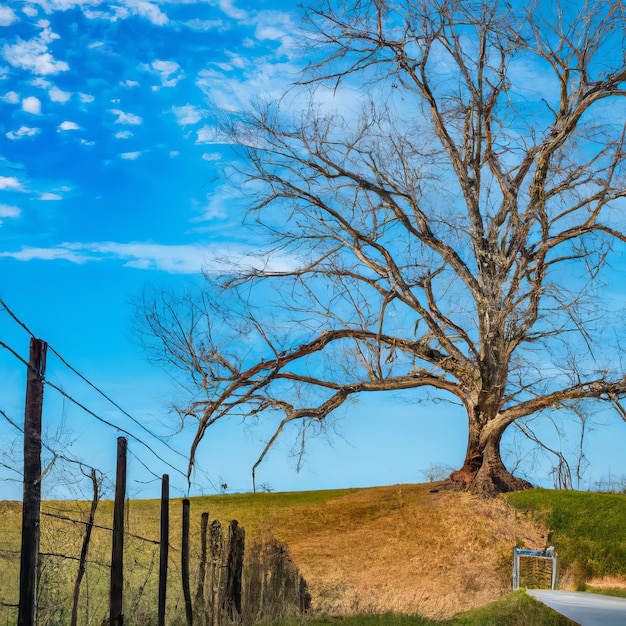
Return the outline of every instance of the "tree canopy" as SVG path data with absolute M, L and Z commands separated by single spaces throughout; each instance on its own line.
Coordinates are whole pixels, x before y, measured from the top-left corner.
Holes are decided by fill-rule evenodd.
M 197 297 L 147 296 L 142 306 L 146 332 L 157 338 L 159 356 L 182 369 L 196 389 L 180 414 L 197 418 L 197 432 L 190 453 L 190 473 L 208 427 L 229 414 L 259 420 L 272 411 L 282 415 L 277 430 L 261 452 L 259 463 L 288 423 L 299 423 L 303 432 L 320 424 L 350 398 L 378 391 L 427 388 L 464 406 L 468 418 L 468 446 L 463 466 L 451 478 L 474 491 L 490 494 L 528 486 L 504 467 L 499 446 L 505 429 L 530 415 L 564 409 L 582 412 L 587 401 L 608 403 L 625 419 L 621 402 L 626 384 L 619 357 L 619 333 L 603 317 L 610 307 L 599 298 L 613 254 L 623 250 L 626 194 L 624 149 L 626 80 L 624 7 L 620 0 L 546 3 L 392 0 L 325 1 L 312 6 L 306 15 L 311 64 L 278 101 L 257 101 L 249 110 L 223 116 L 219 132 L 239 147 L 244 159 L 236 179 L 249 193 L 248 222 L 261 234 L 270 260 L 266 266 L 236 267 L 223 276 L 208 276 L 205 292 Z

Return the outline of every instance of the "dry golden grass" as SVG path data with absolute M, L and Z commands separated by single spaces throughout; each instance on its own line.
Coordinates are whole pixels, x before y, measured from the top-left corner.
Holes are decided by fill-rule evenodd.
M 248 541 L 269 531 L 286 545 L 310 586 L 314 609 L 329 614 L 384 612 L 416 613 L 440 620 L 492 601 L 511 589 L 512 553 L 514 545 L 536 549 L 545 547 L 546 529 L 500 499 L 488 500 L 431 483 L 297 494 L 246 494 L 191 498 L 192 554 L 199 552 L 200 513 L 207 511 L 225 525 L 234 518 L 246 529 Z M 158 565 L 158 547 L 128 538 L 125 570 L 129 579 L 129 598 L 141 591 L 141 601 L 133 610 L 155 606 Z M 78 554 L 83 527 L 46 517 L 42 519 L 42 550 Z M 168 591 L 172 612 L 181 610 L 180 573 L 180 500 L 171 501 L 170 584 Z M 127 517 L 129 531 L 145 537 L 159 539 L 159 501 L 129 501 Z M 91 615 L 106 614 L 106 596 L 96 604 L 95 590 L 108 584 L 106 567 L 92 566 L 90 575 Z M 89 560 L 105 563 L 110 559 L 110 532 L 96 530 Z M 41 508 L 85 519 L 88 503 L 46 502 Z M 76 562 L 48 558 L 53 576 L 61 575 L 67 583 L 72 583 Z M 110 527 L 113 503 L 104 501 L 99 507 L 97 523 Z M 53 605 L 65 605 L 71 598 L 55 585 L 59 597 L 49 598 Z M 17 502 L 5 509 L 3 522 L 13 519 Z M 16 590 L 10 584 L 3 589 L 3 599 L 10 601 Z M 192 563 L 192 577 L 197 569 Z
M 512 549 L 516 544 L 536 548 L 545 547 L 545 530 L 518 513 L 501 500 L 487 500 L 464 493 L 442 490 L 431 494 L 432 485 L 398 485 L 357 491 L 299 511 L 302 522 L 292 514 L 289 520 L 276 519 L 274 535 L 287 543 L 311 588 L 314 606 L 328 613 L 385 612 L 419 613 L 432 618 L 447 618 L 459 612 L 491 602 L 511 588 Z

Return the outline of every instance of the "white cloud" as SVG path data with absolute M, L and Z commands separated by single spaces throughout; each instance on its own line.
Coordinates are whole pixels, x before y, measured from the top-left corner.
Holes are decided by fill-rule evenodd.
M 114 22 L 134 15 L 147 19 L 155 25 L 163 25 L 168 23 L 168 16 L 161 11 L 158 5 L 161 0 L 119 0 L 114 3 L 103 2 L 102 0 L 32 0 L 38 4 L 48 13 L 55 11 L 64 11 L 79 6 L 87 19 L 104 19 Z M 92 9 L 86 5 L 93 5 L 98 8 Z
M 115 133 L 115 138 L 120 139 L 127 139 L 133 136 L 133 133 L 130 131 L 120 131 Z
M 18 179 L 14 177 L 10 177 L 0 176 L 0 190 L 24 191 L 23 185 Z
M 99 10 L 83 9 L 83 13 L 87 19 L 100 20 L 106 20 L 112 22 L 116 22 L 121 19 L 125 19 L 129 17 L 130 13 L 125 7 L 117 6 L 116 5 L 107 7 L 108 10 Z M 96 42 L 101 46 L 103 42 Z
M 0 26 L 8 26 L 18 20 L 17 16 L 11 8 L 4 6 L 0 6 Z
M 221 159 L 222 155 L 219 153 L 203 153 L 202 155 L 202 159 L 206 161 L 216 161 Z
M 183 76 L 182 72 L 179 72 L 180 68 L 179 64 L 173 61 L 168 61 L 156 60 L 148 68 L 159 74 L 161 81 L 161 87 L 173 87 L 181 80 Z M 178 73 L 177 75 L 173 76 L 171 75 Z
M 170 158 L 174 158 L 180 156 L 180 151 L 174 150 L 172 152 L 171 150 L 169 154 Z
M 26 15 L 30 17 L 33 17 L 37 15 L 37 10 L 34 6 L 27 5 L 26 6 L 22 8 L 22 12 Z
M 228 145 L 233 143 L 233 139 L 225 134 L 214 126 L 205 125 L 197 131 L 197 137 L 196 144 Z
M 215 30 L 221 31 L 228 30 L 229 27 L 230 26 L 220 19 L 216 20 L 202 20 L 197 18 L 195 19 L 188 20 L 182 23 L 192 30 L 204 32 Z
M 44 89 L 47 89 L 52 84 L 48 80 L 40 77 L 36 77 L 30 81 L 30 85 Z
M 4 101 L 12 104 L 16 104 L 19 103 L 20 99 L 19 94 L 14 91 L 10 91 L 0 98 L 0 99 Z
M 120 81 L 120 85 L 124 87 L 130 88 L 139 86 L 140 82 L 133 80 L 127 79 L 121 82 Z
M 84 93 L 79 93 L 79 98 L 82 103 L 90 103 L 94 101 L 95 101 L 95 97 L 92 95 Z
M 137 115 L 131 113 L 127 113 L 117 109 L 110 110 L 113 114 L 118 116 L 115 122 L 116 124 L 131 125 L 138 125 L 142 123 L 142 118 Z
M 202 119 L 203 115 L 201 111 L 196 106 L 189 104 L 182 106 L 173 106 L 172 110 L 176 117 L 179 125 L 183 126 L 196 124 Z
M 9 252 L 0 252 L 0 257 L 9 257 L 20 261 L 43 260 L 66 260 L 74 263 L 81 264 L 91 260 L 90 257 L 82 256 L 62 247 L 58 248 L 42 248 L 26 247 L 19 251 Z
M 69 121 L 63 121 L 57 128 L 58 132 L 74 130 L 78 130 L 80 128 L 75 122 Z
M 41 114 L 41 103 L 39 99 L 33 96 L 30 96 L 23 99 L 22 104 L 22 110 L 29 113 L 37 115 Z
M 300 69 L 295 63 L 287 62 L 273 62 L 269 60 L 260 60 L 256 63 L 254 59 L 247 62 L 248 70 L 243 73 L 243 77 L 234 75 L 229 71 L 221 72 L 213 68 L 201 70 L 195 83 L 208 95 L 210 101 L 219 109 L 230 111 L 238 111 L 246 108 L 254 97 L 266 97 L 270 99 L 277 99 L 284 95 L 286 86 L 291 84 L 300 74 Z M 226 67 L 232 69 L 233 61 L 238 62 L 234 57 Z M 214 68 L 219 66 L 213 64 Z
M 24 137 L 32 137 L 37 135 L 41 132 L 40 128 L 29 127 L 25 126 L 21 126 L 20 128 L 14 131 L 10 131 L 6 133 L 7 137 L 12 140 L 16 140 L 20 139 Z
M 65 103 L 70 99 L 72 95 L 70 92 L 66 92 L 62 90 L 56 86 L 55 86 L 50 89 L 49 94 L 50 99 L 54 102 Z
M 236 20 L 244 20 L 248 17 L 248 13 L 244 10 L 236 8 L 234 4 L 233 0 L 219 0 L 218 4 L 220 9 L 229 17 Z
M 107 258 L 119 259 L 125 266 L 137 269 L 164 271 L 173 274 L 199 274 L 204 271 L 217 274 L 230 271 L 234 265 L 240 268 L 255 268 L 270 271 L 286 271 L 296 266 L 296 259 L 283 255 L 269 255 L 249 246 L 207 246 L 198 244 L 184 245 L 165 245 L 150 243 L 140 243 L 95 242 L 93 243 L 64 243 L 54 248 L 23 248 L 19 251 L 7 252 L 0 252 L 0 257 L 9 257 L 24 261 L 38 260 L 65 260 L 80 264 L 89 261 L 100 261 Z
M 120 155 L 122 159 L 131 160 L 136 160 L 141 154 L 141 152 L 137 151 L 133 151 L 135 152 L 125 152 Z
M 124 2 L 125 6 L 129 9 L 131 14 L 137 15 L 145 18 L 156 25 L 163 25 L 169 22 L 167 15 L 162 12 L 157 5 L 145 0 L 125 0 Z
M 27 70 L 39 75 L 47 75 L 69 70 L 69 65 L 64 61 L 56 61 L 48 51 L 48 44 L 59 37 L 45 25 L 39 36 L 26 42 L 17 36 L 17 43 L 11 45 L 5 44 L 3 48 L 3 55 L 7 62 L 15 67 Z M 42 22 L 42 25 L 48 23 Z
M 58 194 L 49 192 L 42 192 L 39 197 L 39 200 L 46 201 L 57 201 L 62 200 L 62 196 Z
M 21 212 L 20 208 L 10 205 L 0 204 L 0 218 L 16 218 L 20 216 Z

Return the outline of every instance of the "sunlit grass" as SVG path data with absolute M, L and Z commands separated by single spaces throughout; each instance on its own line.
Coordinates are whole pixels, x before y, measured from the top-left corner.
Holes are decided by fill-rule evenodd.
M 418 615 L 407 615 L 394 613 L 358 615 L 343 617 L 326 617 L 318 619 L 313 618 L 294 622 L 288 622 L 278 626 L 574 626 L 573 622 L 551 610 L 523 592 L 515 592 L 504 596 L 500 599 L 483 607 L 460 614 L 449 620 L 440 621 L 428 619 Z
M 572 566 L 575 562 L 580 570 L 579 576 L 581 584 L 586 580 L 608 576 L 626 576 L 626 496 L 615 494 L 535 489 L 531 490 L 507 494 L 506 500 L 517 508 L 544 516 L 549 527 L 548 542 L 556 548 L 562 567 Z

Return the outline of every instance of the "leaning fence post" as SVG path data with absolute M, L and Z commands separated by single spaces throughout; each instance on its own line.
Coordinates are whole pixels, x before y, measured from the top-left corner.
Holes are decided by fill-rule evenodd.
M 113 526 L 111 569 L 110 590 L 110 626 L 123 626 L 123 559 L 124 537 L 124 508 L 126 488 L 126 464 L 127 440 L 120 436 L 117 440 L 117 458 Z
M 18 626 L 33 626 L 36 622 L 37 577 L 39 558 L 41 486 L 41 440 L 44 379 L 47 344 L 33 337 L 30 341 L 30 354 L 27 373 L 27 380 L 24 427 L 24 467 L 22 517 L 22 535 L 20 569 L 20 592 L 18 610 Z

